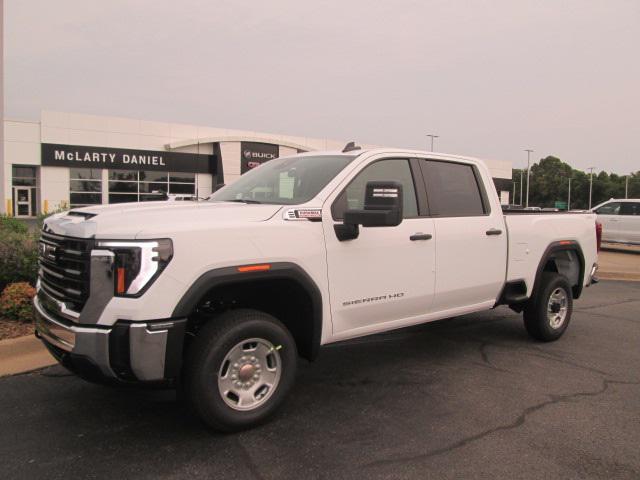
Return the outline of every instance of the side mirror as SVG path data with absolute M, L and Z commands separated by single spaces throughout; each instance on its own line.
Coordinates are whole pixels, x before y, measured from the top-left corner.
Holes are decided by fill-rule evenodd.
M 364 209 L 345 210 L 343 224 L 335 226 L 336 235 L 340 241 L 354 239 L 359 236 L 359 225 L 366 227 L 384 227 L 397 226 L 402 222 L 403 212 L 403 199 L 402 184 L 398 182 L 384 181 L 367 182 L 365 194 Z

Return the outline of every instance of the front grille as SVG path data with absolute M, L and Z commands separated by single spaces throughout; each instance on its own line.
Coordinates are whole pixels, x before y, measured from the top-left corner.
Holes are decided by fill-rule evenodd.
M 68 308 L 77 312 L 81 311 L 89 295 L 90 273 L 90 257 L 92 245 L 92 240 L 79 238 L 66 237 L 49 233 L 42 232 L 39 245 L 39 275 L 41 288 L 50 296 L 57 300 L 65 303 Z

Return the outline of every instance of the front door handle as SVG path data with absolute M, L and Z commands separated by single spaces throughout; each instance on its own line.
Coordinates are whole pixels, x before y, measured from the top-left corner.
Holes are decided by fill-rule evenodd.
M 486 231 L 486 235 L 500 235 L 502 234 L 502 230 L 496 228 L 492 228 Z
M 417 233 L 410 236 L 410 240 L 413 241 L 424 240 L 428 240 L 432 239 L 432 235 L 431 234 Z

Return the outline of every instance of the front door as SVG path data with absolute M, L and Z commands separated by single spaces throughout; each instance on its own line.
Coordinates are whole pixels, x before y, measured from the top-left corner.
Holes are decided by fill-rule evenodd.
M 326 202 L 323 211 L 323 224 L 327 255 L 329 288 L 334 336 L 340 339 L 415 323 L 417 318 L 428 313 L 433 299 L 435 276 L 435 247 L 433 237 L 433 220 L 419 214 L 414 177 L 409 159 L 387 159 L 369 161 L 353 179 Z M 365 188 L 368 181 L 397 181 L 403 185 L 403 221 L 396 227 L 360 227 L 359 238 L 339 242 L 333 226 L 340 223 L 345 209 L 363 209 Z
M 622 233 L 620 229 L 620 216 L 621 202 L 609 202 L 595 210 L 598 216 L 598 220 L 602 225 L 602 241 L 612 241 L 614 242 L 622 240 Z
M 14 208 L 14 213 L 16 217 L 29 217 L 33 216 L 31 209 L 31 188 L 14 187 L 14 197 L 15 201 Z

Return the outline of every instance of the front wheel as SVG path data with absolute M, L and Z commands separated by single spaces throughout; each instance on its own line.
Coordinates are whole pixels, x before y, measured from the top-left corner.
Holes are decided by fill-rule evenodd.
M 190 346 L 185 362 L 184 376 L 185 392 L 189 402 L 203 421 L 218 431 L 237 431 L 257 425 L 273 414 L 285 398 L 293 383 L 295 376 L 297 354 L 295 342 L 286 327 L 275 318 L 263 312 L 242 309 L 229 311 L 211 320 L 204 326 Z
M 556 340 L 562 336 L 568 325 L 572 314 L 572 290 L 568 280 L 565 276 L 551 272 L 543 272 L 540 288 L 538 292 L 524 311 L 524 319 L 525 327 L 530 336 L 538 340 L 547 342 Z

